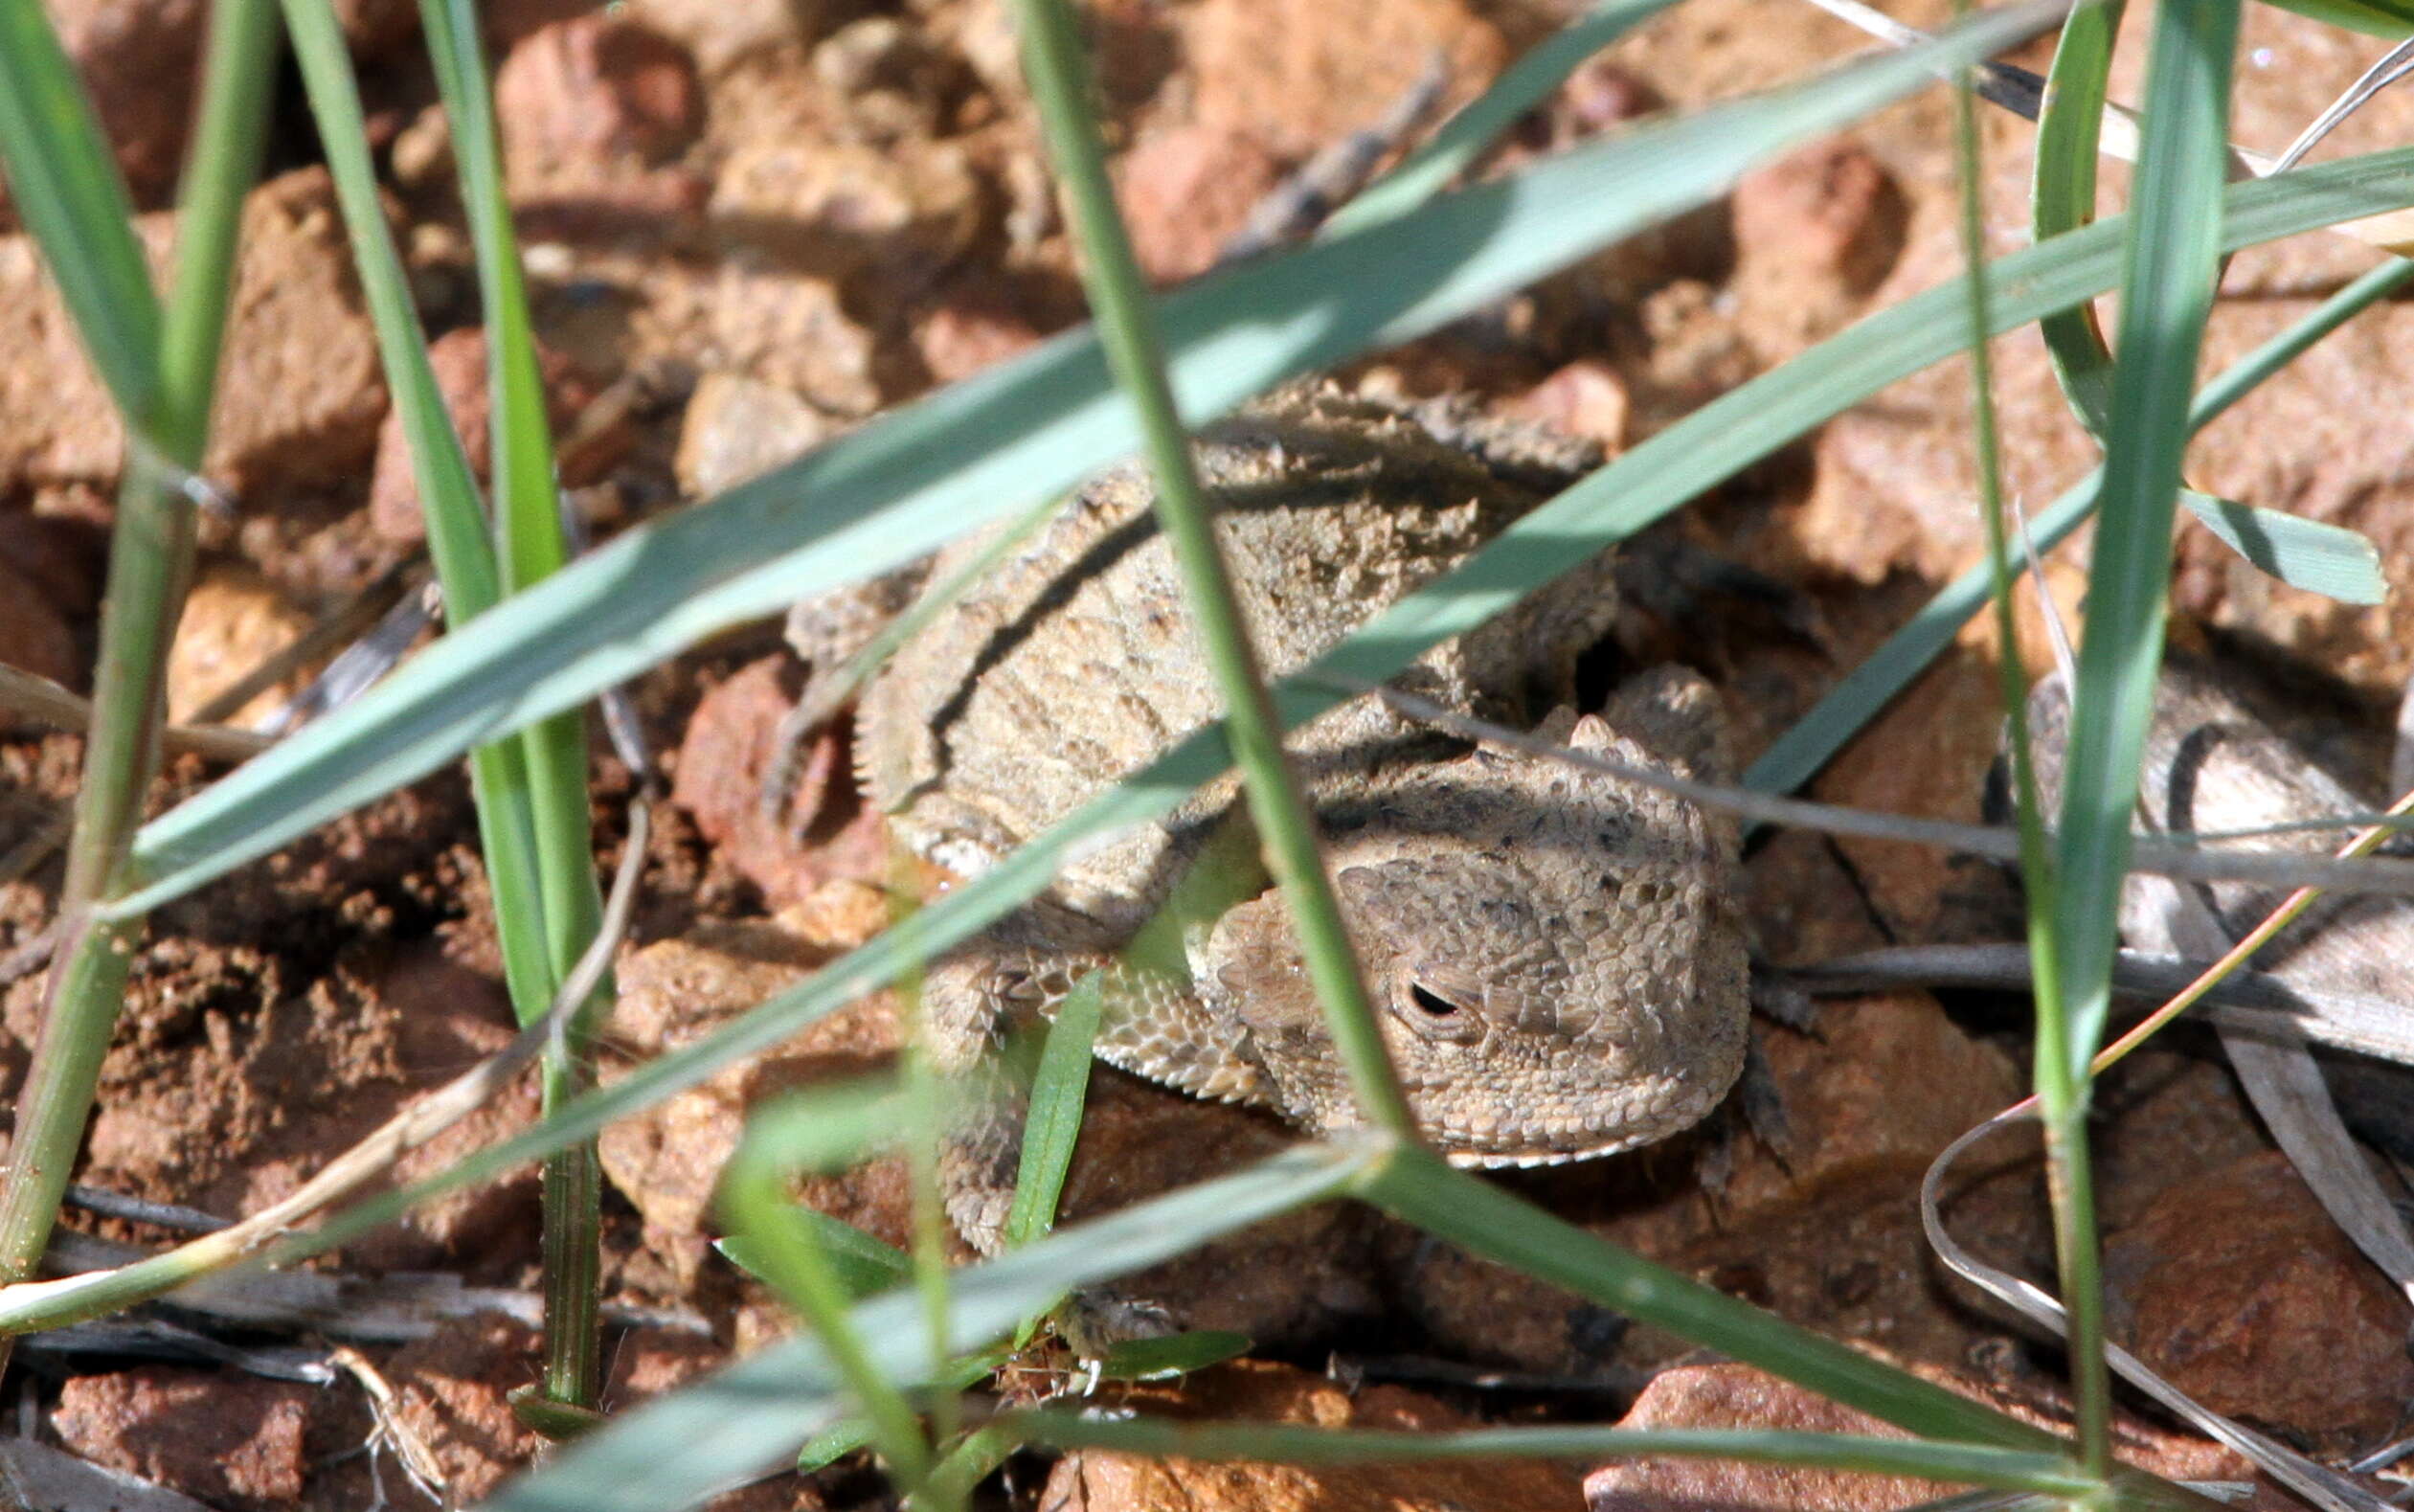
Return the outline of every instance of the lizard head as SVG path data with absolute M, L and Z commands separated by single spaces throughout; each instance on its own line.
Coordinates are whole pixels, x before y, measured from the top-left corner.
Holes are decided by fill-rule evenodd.
M 1375 1013 L 1408 1100 L 1428 1140 L 1458 1164 L 1536 1164 L 1616 1153 L 1672 1135 L 1705 1116 L 1739 1074 L 1746 1030 L 1746 951 L 1730 891 L 1734 843 L 1724 825 L 1687 801 L 1548 757 L 1485 744 L 1458 759 L 1417 765 L 1356 801 L 1323 805 L 1332 872 Z M 1266 1074 L 1266 1098 L 1292 1120 L 1320 1131 L 1360 1121 L 1280 895 L 1272 891 L 1227 913 L 1209 939 L 1203 982 Z M 1561 714 L 1541 732 L 1577 749 L 1640 767 L 1668 764 L 1596 717 Z

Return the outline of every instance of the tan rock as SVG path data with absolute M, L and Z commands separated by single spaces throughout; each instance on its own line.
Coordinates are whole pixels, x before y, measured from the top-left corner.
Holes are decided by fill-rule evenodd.
M 755 1101 L 800 1086 L 870 1073 L 889 1065 L 897 1045 L 894 1014 L 878 1000 L 820 1021 L 771 1055 L 751 1059 L 607 1129 L 599 1140 L 605 1174 L 643 1215 L 648 1246 L 669 1257 L 683 1283 L 693 1278 L 717 1230 L 710 1215 L 719 1176 Z M 619 971 L 622 997 L 611 1028 L 614 1041 L 650 1057 L 695 1040 L 736 1014 L 802 981 L 828 954 L 771 924 L 723 925 L 650 946 L 625 959 Z M 910 1208 L 899 1172 L 876 1162 L 866 1170 L 811 1184 L 802 1195 L 812 1205 L 899 1243 L 908 1235 Z
M 1749 1465 L 1712 1459 L 1627 1460 L 1596 1469 L 1585 1480 L 1590 1512 L 1696 1512 L 1706 1507 L 1781 1512 L 1880 1512 L 1943 1498 L 1964 1488 L 1946 1483 L 1784 1465 Z M 1673 1368 L 1657 1375 L 1617 1426 L 1636 1430 L 1732 1430 L 1840 1433 L 1905 1439 L 1904 1431 L 1742 1364 L 1722 1364 Z M 2125 1420 L 2115 1427 L 2115 1452 L 2123 1461 L 2169 1478 L 2198 1479 L 2252 1478 L 2242 1458 L 2215 1446 Z M 1915 1372 L 1968 1396 L 1982 1393 L 1934 1370 Z M 2036 1415 L 1998 1399 L 1990 1404 L 2034 1424 Z
M 243 243 L 207 469 L 213 479 L 255 503 L 356 471 L 368 455 L 386 403 L 371 328 L 360 302 L 327 175 L 313 168 L 290 173 L 255 191 L 245 206 Z M 73 326 L 28 237 L 0 237 L 0 349 L 14 354 L 0 375 L 0 487 L 69 483 L 105 484 L 117 477 L 124 436 L 112 402 L 88 365 Z M 165 215 L 146 216 L 137 224 L 156 280 L 164 278 L 172 240 L 172 220 Z
M 1555 1465 L 1534 1460 L 1461 1461 L 1316 1467 L 1150 1458 L 1100 1451 L 1075 1451 L 1057 1462 L 1040 1502 L 1066 1512 L 1539 1512 L 1580 1505 L 1574 1480 Z M 1397 1387 L 1374 1386 L 1356 1392 L 1283 1365 L 1243 1361 L 1190 1377 L 1180 1387 L 1128 1391 L 1124 1405 L 1211 1421 L 1244 1420 L 1340 1428 L 1447 1431 L 1473 1425 L 1437 1401 Z
M 204 706 L 307 633 L 314 621 L 259 576 L 239 569 L 220 569 L 206 574 L 192 586 L 169 654 L 167 680 L 170 719 L 191 721 Z M 241 725 L 264 715 L 299 689 L 305 672 L 298 671 L 218 722 Z
M 1177 26 L 1195 91 L 1193 119 L 1203 125 L 1250 134 L 1283 158 L 1301 161 L 1336 140 L 1378 121 L 1416 84 L 1438 52 L 1451 71 L 1446 103 L 1455 107 L 1480 91 L 1504 62 L 1508 47 L 1495 27 L 1456 0 L 1338 0 L 1317 5 L 1293 5 L 1281 0 L 1211 0 L 1177 12 Z
M 685 412 L 674 466 L 684 493 L 696 499 L 710 498 L 805 453 L 836 433 L 830 418 L 792 393 L 740 374 L 716 372 L 701 375 Z

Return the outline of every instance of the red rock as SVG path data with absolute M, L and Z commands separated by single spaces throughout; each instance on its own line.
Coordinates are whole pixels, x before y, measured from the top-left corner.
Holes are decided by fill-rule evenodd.
M 1792 354 L 1784 344 L 1806 345 L 1837 328 L 1885 278 L 1904 248 L 1908 203 L 1875 155 L 1850 139 L 1830 137 L 1746 175 L 1731 197 L 1737 260 L 1735 293 L 1749 306 L 1742 319 L 1762 330 L 1772 359 Z
M 51 1422 L 67 1447 L 98 1464 L 127 1472 L 222 1505 L 266 1508 L 292 1506 L 302 1496 L 305 1471 L 305 1433 L 317 1390 L 307 1386 L 261 1380 L 228 1371 L 148 1366 L 106 1375 L 72 1376 L 63 1384 Z
M 887 849 L 875 817 L 854 798 L 844 726 L 829 727 L 811 737 L 796 764 L 797 776 L 789 801 L 779 815 L 765 814 L 760 796 L 764 773 L 777 757 L 782 723 L 796 696 L 782 685 L 794 662 L 781 654 L 751 665 L 704 696 L 692 716 L 674 768 L 672 797 L 739 872 L 757 886 L 774 908 L 802 901 L 832 877 L 878 878 L 885 872 Z
M 0 554 L 0 663 L 74 688 L 83 682 L 71 630 L 56 605 L 9 559 L 11 554 Z
M 914 327 L 913 341 L 931 376 L 942 384 L 959 381 L 997 363 L 1020 354 L 1038 343 L 1041 335 L 1027 322 L 1013 313 L 959 303 L 939 305 Z
M 1283 0 L 1210 0 L 1176 12 L 1194 91 L 1194 121 L 1203 125 L 1249 134 L 1285 160 L 1301 161 L 1333 142 L 1380 120 L 1417 84 L 1438 51 L 1451 70 L 1445 108 L 1460 104 L 1480 91 L 1503 64 L 1508 49 L 1498 30 L 1458 0 L 1329 0 L 1307 6 Z
M 1625 443 L 1631 399 L 1624 380 L 1607 364 L 1594 359 L 1580 359 L 1558 370 L 1532 390 L 1502 406 L 1506 412 L 1555 429 L 1561 433 L 1598 443 L 1605 452 L 1614 455 Z
M 1039 1504 L 1066 1512 L 1540 1512 L 1581 1505 L 1576 1483 L 1556 1465 L 1529 1459 L 1337 1466 L 1293 1466 L 1242 1462 L 1217 1463 L 1086 1450 L 1069 1453 L 1051 1472 Z M 1240 1361 L 1188 1378 L 1177 1388 L 1127 1391 L 1123 1404 L 1185 1417 L 1405 1431 L 1451 1431 L 1473 1425 L 1438 1401 L 1398 1387 L 1375 1385 L 1353 1393 L 1331 1382 L 1279 1365 Z
M 2112 1236 L 2106 1252 L 2107 1288 L 2117 1299 L 2112 1320 L 2141 1359 L 2215 1411 L 2249 1418 L 2341 1453 L 2393 1433 L 2414 1388 L 2414 1362 L 2406 1355 L 2404 1301 L 2329 1218 L 2282 1153 L 2269 1150 L 2174 1187 L 2157 1199 L 2137 1222 Z
M 1115 164 L 1117 194 L 1139 262 L 1152 280 L 1166 284 L 1202 273 L 1213 265 L 1225 244 L 1243 227 L 1252 210 L 1284 177 L 1281 164 L 1256 138 L 1240 130 L 1189 124 L 1145 136 Z
M 490 465 L 489 401 L 484 328 L 466 327 L 446 333 L 431 344 L 429 355 L 435 378 L 477 476 L 485 482 Z M 395 542 L 415 542 L 424 535 L 417 484 L 399 413 L 389 416 L 379 433 L 370 500 L 370 520 L 379 535 Z M 539 342 L 540 379 L 548 395 L 549 417 L 557 438 L 595 396 L 595 389 L 578 374 L 570 360 Z M 573 485 L 593 480 L 592 476 L 572 476 L 566 457 L 563 483 Z M 610 458 L 609 451 L 582 451 L 579 461 Z M 588 473 L 599 472 L 602 462 L 588 462 Z
M 1636 1459 L 1597 1468 L 1586 1478 L 1585 1492 L 1591 1512 L 1696 1512 L 1712 1506 L 1737 1512 L 1882 1512 L 1949 1496 L 1961 1488 L 1947 1483 L 1782 1465 L 1749 1465 L 1711 1459 Z M 1657 1375 L 1617 1426 L 1635 1430 L 1736 1430 L 1841 1433 L 1905 1439 L 1910 1434 L 1741 1363 L 1671 1368 Z M 2198 1479 L 2252 1478 L 2244 1459 L 2213 1445 L 2126 1421 L 2115 1426 L 2115 1453 L 2125 1462 L 2168 1478 Z M 1923 1368 L 1914 1372 L 1969 1396 L 1981 1394 L 1969 1385 Z M 2036 1414 L 1997 1399 L 1990 1404 L 2035 1424 Z
M 651 166 L 666 161 L 693 143 L 704 123 L 704 98 L 693 60 L 676 41 L 636 22 L 601 13 L 590 13 L 546 26 L 513 47 L 495 76 L 496 106 L 510 158 L 544 161 L 633 159 Z

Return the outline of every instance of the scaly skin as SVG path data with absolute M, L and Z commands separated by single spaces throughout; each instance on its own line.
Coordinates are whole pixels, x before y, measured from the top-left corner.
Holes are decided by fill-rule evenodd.
M 1688 1127 L 1722 1098 L 1742 1067 L 1747 1010 L 1745 945 L 1731 892 L 1732 828 L 1685 802 L 1570 766 L 1451 737 L 1366 697 L 1339 708 L 1291 741 L 1403 1086 L 1428 1138 L 1456 1161 L 1488 1165 L 1551 1162 L 1627 1150 Z M 1155 530 L 1146 474 L 1127 467 L 1087 486 L 1050 527 L 906 646 L 864 694 L 857 735 L 866 783 L 906 846 L 959 873 L 973 875 L 1217 714 L 1212 680 L 1192 640 L 1169 551 Z M 1300 667 L 1377 611 L 1454 566 L 1562 483 L 1573 459 L 1521 432 L 1292 389 L 1207 432 L 1199 455 L 1246 617 L 1272 676 Z M 1312 1132 L 1357 1119 L 1277 894 L 1253 879 L 1237 904 L 1185 927 L 1169 963 L 1115 966 L 1097 1052 L 1112 1064 L 1192 1094 L 1261 1106 Z M 939 1062 L 959 1073 L 985 1075 L 1009 1030 L 1048 1012 L 1074 976 L 1126 947 L 1238 803 L 1229 777 L 1159 822 L 1077 857 L 1044 896 L 934 964 L 926 984 L 926 1017 Z M 1605 561 L 1596 561 L 1415 664 L 1396 684 L 1458 712 L 1524 725 L 1569 697 L 1577 656 L 1607 632 L 1617 604 Z M 1665 668 L 1632 682 L 1600 716 L 1553 712 L 1545 733 L 1620 759 L 1714 779 L 1724 771 L 1716 698 L 1697 676 Z M 950 1211 L 976 1246 L 996 1247 L 1022 1121 L 1010 1093 L 960 1135 L 949 1161 Z M 978 538 L 942 557 L 931 576 L 942 582 Z

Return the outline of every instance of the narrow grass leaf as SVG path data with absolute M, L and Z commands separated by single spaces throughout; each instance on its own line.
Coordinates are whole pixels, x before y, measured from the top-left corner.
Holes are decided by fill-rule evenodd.
M 133 204 L 78 76 L 37 0 L 0 0 L 0 154 L 14 209 L 41 250 L 87 352 L 132 435 L 164 453 L 168 448 L 151 433 L 159 398 L 161 306 L 133 230 Z
M 2079 652 L 2052 879 L 2050 945 L 2036 954 L 2058 970 L 2060 989 L 2037 993 L 2034 1081 L 2042 1123 L 2082 1459 L 2097 1475 L 2109 1468 L 2109 1395 L 2091 1173 L 2086 1123 L 2087 1067 L 2109 1011 L 2111 968 L 2118 945 L 2119 898 L 2129 866 L 2143 744 L 2155 701 L 2164 638 L 2173 525 L 2191 424 L 2191 392 L 2219 271 L 2229 92 L 2240 0 L 2165 0 L 2155 11 L 2137 182 L 2144 187 L 2126 245 L 2119 332 L 2085 631 Z
M 1412 1148 L 1374 1171 L 1364 1197 L 1431 1234 L 1762 1368 L 1886 1422 L 1928 1437 L 2032 1453 L 2059 1454 L 2060 1444 L 2053 1436 L 1618 1249 L 1476 1177 L 1455 1169 L 1428 1152 Z
M 2125 4 L 2122 0 L 2077 7 L 2065 21 L 2054 56 L 2038 121 L 2031 194 L 2031 232 L 2039 243 L 2087 225 L 2095 216 L 2098 149 L 2113 48 Z M 2039 326 L 2055 373 L 2077 421 L 2101 441 L 2110 407 L 2111 361 L 2090 305 L 2083 305 L 2043 317 Z
M 854 1163 L 871 1149 L 894 1137 L 901 1097 L 889 1077 L 819 1088 L 787 1097 L 750 1116 L 745 1136 L 720 1174 L 719 1205 L 746 1247 L 760 1275 L 811 1327 L 822 1349 L 846 1383 L 872 1442 L 909 1491 L 927 1471 L 934 1454 L 917 1416 L 902 1392 L 903 1377 L 874 1362 L 865 1336 L 856 1325 L 846 1270 L 822 1243 L 821 1229 L 792 1221 L 797 1209 L 786 1185 L 789 1175 L 800 1169 L 818 1173 Z
M 2103 1491 L 2103 1485 L 2056 1454 L 1981 1446 L 1797 1432 L 1731 1430 L 1640 1430 L 1571 1425 L 1438 1431 L 1340 1430 L 1274 1423 L 1198 1423 L 1143 1417 L 1119 1419 L 1042 1409 L 1012 1413 L 1002 1419 L 1029 1442 L 1063 1448 L 1097 1448 L 1155 1457 L 1334 1465 L 1542 1457 L 1596 1462 L 1641 1458 L 1703 1458 L 1884 1476 L 1915 1477 L 1950 1482 L 2085 1497 Z
M 589 1512 L 604 1506 L 664 1512 L 694 1504 L 732 1479 L 788 1458 L 809 1437 L 831 1427 L 845 1411 L 841 1383 L 818 1341 L 801 1335 L 781 1342 L 686 1388 L 656 1400 L 615 1421 L 485 1503 L 489 1512 Z M 1297 1148 L 1247 1170 L 1140 1204 L 955 1275 L 949 1329 L 958 1341 L 985 1341 L 1005 1333 L 1023 1316 L 1066 1290 L 1130 1273 L 1271 1216 L 1341 1193 L 1384 1157 L 1387 1147 L 1372 1140 Z M 901 1290 L 860 1304 L 851 1316 L 872 1365 L 897 1383 L 917 1383 L 929 1370 L 929 1343 L 920 1298 Z
M 2360 532 L 2276 510 L 2250 506 L 2189 489 L 2181 492 L 2178 500 L 2208 530 L 2254 566 L 2287 584 L 2347 603 L 2367 605 L 2383 602 L 2389 591 L 2376 546 Z
M 470 746 L 576 704 L 715 631 L 912 558 L 1131 449 L 1136 430 L 1112 395 L 1094 336 L 1083 329 L 891 416 L 684 515 L 632 531 L 497 611 L 477 637 L 449 637 L 346 710 L 303 731 L 144 829 L 136 853 L 145 908 L 271 848 L 313 824 L 412 779 Z M 1184 418 L 1194 423 L 1291 374 L 1424 331 L 1717 192 L 1755 162 L 1923 85 L 1932 71 L 2001 50 L 2058 10 L 2024 5 L 1987 14 L 1929 45 L 1884 55 L 1798 87 L 1728 104 L 1555 157 L 1514 178 L 1467 189 L 1402 218 L 1203 280 L 1167 299 L 1163 311 Z M 2299 182 L 2335 188 L 2341 204 L 2314 225 L 2396 206 L 2407 197 L 2351 188 L 2314 169 Z
M 1015 1190 L 1005 1224 L 1005 1244 L 1016 1249 L 1045 1236 L 1051 1230 L 1080 1131 L 1103 996 L 1101 974 L 1094 972 L 1084 977 L 1058 1004 L 1056 1016 L 1048 1027 L 1031 1089 Z
M 1470 167 L 1509 127 L 1556 90 L 1579 65 L 1642 21 L 1667 7 L 1673 0 L 1600 0 L 1591 11 L 1519 57 L 1479 96 L 1446 122 L 1430 140 L 1327 219 L 1325 237 L 1344 235 L 1403 214 L 1429 201 Z
M 2073 1080 L 2100 1039 L 2117 937 L 2117 898 L 2127 869 L 2141 751 L 2161 655 L 2171 553 L 2171 529 L 2187 439 L 2191 391 L 2220 257 L 2229 77 L 2236 37 L 2236 0 L 2172 0 L 2157 9 L 2138 181 L 2155 188 L 2141 198 L 2128 242 L 2110 430 L 2090 575 L 2087 622 L 2080 650 L 2057 867 L 2063 890 L 2056 934 L 2071 994 L 2066 1032 L 2057 1050 Z
M 1252 1344 L 1248 1335 L 1225 1330 L 1199 1330 L 1154 1338 L 1127 1340 L 1112 1345 L 1098 1363 L 1098 1375 L 1110 1379 L 1142 1381 L 1168 1379 L 1200 1370 L 1245 1354 Z
M 780 1209 L 786 1216 L 769 1221 L 810 1231 L 805 1239 L 822 1247 L 854 1300 L 900 1284 L 911 1275 L 911 1258 L 903 1251 L 855 1226 L 810 1207 L 790 1204 Z M 732 1234 L 715 1241 L 713 1247 L 729 1260 L 756 1278 L 768 1281 L 764 1247 L 747 1234 Z
M 2274 6 L 2321 22 L 2382 37 L 2402 37 L 2414 34 L 2414 4 L 2404 0 L 2266 0 Z

